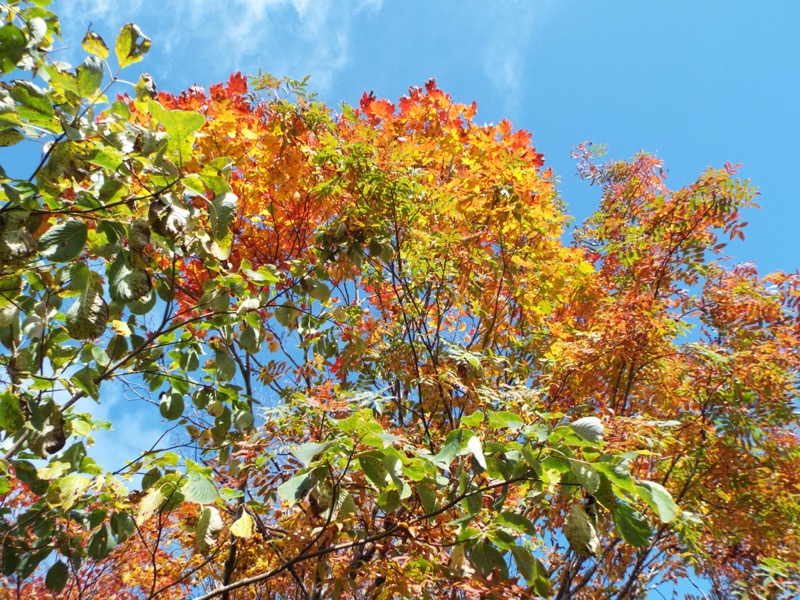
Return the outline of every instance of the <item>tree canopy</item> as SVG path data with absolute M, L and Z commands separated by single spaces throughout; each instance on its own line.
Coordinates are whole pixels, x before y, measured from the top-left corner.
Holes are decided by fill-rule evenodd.
M 670 189 L 660 160 L 647 154 L 607 163 L 590 143 L 574 150 L 580 174 L 601 193 L 599 209 L 568 239 L 569 217 L 553 174 L 525 131 L 476 121 L 476 106 L 456 103 L 431 80 L 394 103 L 365 93 L 358 106 L 326 107 L 307 91 L 305 82 L 235 74 L 225 83 L 174 94 L 158 92 L 150 75 L 126 83 L 125 68 L 143 59 L 151 42 L 135 24 L 124 25 L 112 46 L 90 30 L 82 41 L 86 59 L 74 68 L 49 53 L 61 29 L 46 0 L 0 4 L 0 146 L 41 146 L 41 156 L 23 179 L 0 172 L 0 526 L 4 598 L 643 598 L 654 585 L 700 574 L 715 597 L 792 597 L 800 591 L 799 275 L 777 272 L 762 277 L 752 264 L 731 265 L 723 255 L 726 240 L 744 235 L 740 210 L 752 206 L 757 191 L 730 166 L 707 170 L 686 188 Z M 116 472 L 107 472 L 92 446 L 93 431 L 115 426 L 91 416 L 115 386 L 126 386 L 161 415 L 164 437 Z

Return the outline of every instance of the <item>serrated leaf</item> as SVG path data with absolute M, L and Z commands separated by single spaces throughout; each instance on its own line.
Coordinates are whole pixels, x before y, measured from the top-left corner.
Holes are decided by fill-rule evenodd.
M 19 130 L 11 128 L 13 129 L 7 129 L 0 131 L 0 147 L 9 147 L 14 145 L 24 140 L 25 138 L 23 134 Z
M 230 530 L 231 534 L 237 537 L 248 539 L 254 534 L 254 521 L 252 516 L 245 510 L 240 517 L 232 524 Z
M 215 352 L 215 360 L 214 362 L 216 371 L 217 379 L 222 382 L 231 380 L 236 374 L 236 363 L 232 357 L 223 349 L 217 349 Z
M 340 490 L 336 499 L 336 504 L 334 507 L 334 511 L 333 518 L 340 520 L 345 519 L 357 512 L 357 507 L 351 494 L 345 490 Z
M 502 554 L 498 549 L 488 542 L 480 541 L 474 545 L 468 555 L 471 563 L 484 575 L 488 577 L 493 573 L 496 568 L 504 579 L 508 577 L 508 569 Z
M 478 410 L 471 414 L 462 417 L 461 420 L 462 425 L 472 428 L 479 427 L 483 422 L 485 416 L 482 411 Z
M 608 478 L 610 482 L 627 492 L 634 494 L 636 493 L 635 482 L 626 468 L 621 465 L 615 465 L 605 462 L 601 462 L 593 465 L 597 470 L 605 474 Z
M 636 486 L 637 493 L 659 516 L 660 520 L 664 523 L 669 523 L 677 516 L 680 510 L 674 501 L 670 493 L 662 486 L 656 482 L 648 481 L 639 481 Z
M 544 597 L 549 597 L 551 592 L 551 588 L 548 576 L 547 570 L 538 559 L 535 558 L 527 548 L 519 546 L 512 546 L 510 550 L 514 558 L 518 571 L 529 585 L 533 588 L 537 595 Z
M 579 505 L 575 505 L 571 509 L 565 521 L 564 528 L 564 534 L 570 546 L 575 553 L 583 557 L 597 556 L 600 549 L 600 542 L 593 524 L 583 507 Z
M 129 262 L 126 251 L 122 251 L 108 269 L 109 287 L 109 294 L 113 300 L 125 303 L 133 302 L 142 298 L 150 292 L 152 285 L 149 274 L 145 270 L 132 267 Z
M 167 134 L 168 140 L 167 147 L 169 151 L 177 153 L 179 164 L 183 164 L 191 156 L 191 149 L 194 132 L 201 128 L 205 123 L 205 117 L 199 113 L 181 110 L 167 110 L 155 100 L 149 100 L 148 106 L 149 111 L 164 128 Z
M 136 525 L 134 520 L 128 512 L 117 512 L 112 515 L 110 521 L 111 528 L 117 539 L 118 544 L 124 543 L 128 539 L 136 532 Z
M 65 563 L 59 560 L 49 568 L 45 580 L 45 585 L 48 590 L 54 593 L 60 592 L 67 584 L 69 577 L 69 572 Z
M 308 281 L 308 293 L 310 297 L 324 303 L 330 300 L 331 292 L 328 286 L 324 282 L 312 279 Z
M 103 60 L 95 56 L 88 56 L 77 68 L 77 72 L 79 92 L 82 96 L 89 97 L 95 94 L 99 89 L 102 83 L 104 74 L 104 65 Z
M 225 193 L 227 194 L 217 196 L 210 202 L 209 209 L 209 221 L 211 225 L 211 232 L 214 239 L 218 241 L 226 239 L 230 233 L 230 227 L 233 222 L 236 215 L 238 200 L 236 195 L 232 193 Z
M 114 537 L 109 524 L 105 523 L 90 538 L 87 550 L 88 555 L 96 560 L 101 560 L 107 557 L 116 546 L 116 541 Z
M 88 31 L 82 41 L 82 46 L 87 53 L 97 56 L 104 60 L 108 58 L 109 54 L 109 49 L 101 36 L 94 32 Z
M 188 501 L 203 505 L 213 503 L 218 497 L 218 491 L 214 483 L 206 476 L 196 471 L 188 474 L 187 480 L 182 489 L 182 491 Z
M 9 436 L 15 433 L 24 426 L 25 420 L 20 408 L 18 398 L 6 391 L 0 394 L 0 426 Z
M 598 490 L 600 483 L 600 477 L 598 473 L 591 465 L 578 461 L 570 460 L 570 467 L 577 481 L 589 494 L 593 494 Z
M 18 103 L 17 112 L 19 117 L 30 122 L 31 124 L 38 125 L 52 129 L 55 123 L 54 118 L 55 113 L 50 100 L 43 90 L 31 82 L 20 80 L 16 80 L 8 92 L 14 100 Z
M 525 422 L 519 415 L 506 411 L 493 411 L 489 413 L 489 419 L 488 423 L 490 428 L 506 428 L 512 431 L 514 431 L 524 426 Z
M 358 460 L 359 465 L 364 473 L 372 484 L 379 490 L 384 488 L 391 481 L 391 477 L 384 463 L 381 453 L 370 452 L 360 456 Z
M 282 484 L 277 488 L 277 492 L 280 497 L 292 503 L 296 502 L 303 498 L 313 483 L 313 479 L 310 473 L 303 473 L 294 476 Z
M 78 475 L 69 475 L 58 481 L 58 488 L 61 507 L 66 511 L 72 507 L 88 488 L 91 483 L 90 479 L 86 477 Z
M 237 410 L 234 415 L 234 425 L 237 430 L 243 430 L 248 429 L 253 426 L 254 420 L 253 413 L 248 410 Z
M 39 240 L 39 252 L 45 258 L 53 262 L 70 262 L 79 256 L 83 250 L 87 240 L 88 229 L 86 223 L 79 219 L 70 219 L 49 229 Z
M 161 415 L 168 420 L 176 420 L 182 416 L 185 406 L 183 394 L 176 392 L 163 394 L 160 400 L 159 407 Z
M 138 526 L 140 526 L 148 520 L 155 512 L 161 508 L 165 500 L 159 488 L 153 487 L 144 498 L 140 501 L 135 521 Z
M 121 29 L 116 39 L 115 46 L 115 52 L 120 68 L 123 68 L 141 60 L 144 54 L 150 49 L 151 41 L 147 36 L 145 36 L 139 27 L 133 23 L 127 23 Z
M 523 515 L 509 511 L 501 512 L 496 519 L 496 523 L 514 530 L 522 534 L 533 536 L 537 535 L 537 531 L 535 525 Z
M 585 417 L 572 422 L 570 425 L 576 433 L 588 441 L 595 442 L 602 440 L 604 433 L 604 426 L 598 417 Z
M 68 310 L 66 316 L 66 328 L 71 337 L 77 340 L 85 340 L 97 338 L 105 331 L 109 313 L 108 305 L 102 296 L 102 288 L 95 282 L 93 273 L 89 273 L 86 279 L 85 287 L 78 298 Z
M 0 71 L 7 73 L 11 72 L 15 69 L 17 64 L 23 57 L 27 41 L 23 32 L 15 25 L 9 23 L 0 28 Z
M 315 457 L 319 455 L 323 451 L 330 446 L 330 442 L 322 443 L 308 442 L 292 449 L 291 452 L 304 466 L 309 466 Z
M 627 504 L 618 503 L 613 510 L 613 519 L 616 527 L 623 539 L 629 544 L 635 547 L 643 547 L 647 544 L 652 534 L 652 530 L 649 524 L 642 514 Z

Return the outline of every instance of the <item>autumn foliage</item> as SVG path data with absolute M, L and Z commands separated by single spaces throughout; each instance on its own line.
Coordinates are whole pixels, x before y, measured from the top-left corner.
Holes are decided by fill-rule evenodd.
M 83 41 L 89 58 L 75 70 L 50 61 L 47 51 L 58 28 L 53 13 L 15 1 L 16 9 L 0 9 L 9 50 L 1 51 L 0 138 L 12 143 L 47 142 L 41 163 L 26 181 L 3 176 L 0 197 L 0 416 L 4 456 L 0 465 L 0 529 L 4 596 L 31 598 L 618 598 L 645 597 L 654 585 L 699 576 L 714 597 L 790 597 L 800 589 L 798 397 L 800 275 L 759 273 L 752 264 L 731 264 L 724 256 L 725 241 L 743 235 L 742 211 L 754 206 L 755 188 L 736 178 L 736 166 L 708 170 L 686 188 L 669 189 L 660 160 L 644 153 L 628 161 L 603 162 L 591 143 L 574 150 L 580 175 L 601 195 L 598 210 L 569 238 L 566 205 L 529 132 L 479 122 L 476 105 L 457 104 L 431 80 L 394 103 L 365 93 L 357 107 L 327 108 L 307 93 L 304 82 L 232 75 L 226 84 L 158 94 L 147 77 L 112 101 L 105 90 L 120 83 L 104 41 L 91 31 Z M 114 385 L 126 385 L 155 407 L 164 423 L 165 438 L 112 474 L 92 455 L 91 432 L 103 426 L 86 407 Z M 119 69 L 141 59 L 150 41 L 129 23 L 113 47 Z M 45 88 L 19 79 L 31 65 L 49 75 Z

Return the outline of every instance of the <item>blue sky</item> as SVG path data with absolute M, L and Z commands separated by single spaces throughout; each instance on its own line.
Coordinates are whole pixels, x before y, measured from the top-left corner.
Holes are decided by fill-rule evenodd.
M 355 103 L 365 90 L 394 100 L 432 76 L 459 102 L 478 101 L 478 121 L 496 122 L 505 117 L 533 132 L 535 144 L 561 178 L 561 189 L 570 211 L 580 221 L 597 205 L 598 191 L 577 180 L 569 148 L 585 140 L 607 144 L 612 158 L 626 158 L 643 149 L 664 159 L 673 186 L 688 184 L 707 166 L 721 166 L 727 161 L 744 164 L 741 174 L 760 188 L 762 209 L 747 211 L 747 240 L 729 247 L 735 261 L 755 261 L 763 273 L 777 269 L 792 271 L 800 266 L 800 243 L 794 231 L 800 221 L 800 200 L 794 179 L 800 157 L 800 113 L 795 106 L 800 95 L 800 38 L 795 31 L 800 19 L 800 2 L 719 0 L 658 2 L 575 0 L 486 1 L 290 0 L 185 0 L 178 1 L 56 0 L 53 7 L 63 18 L 65 44 L 75 49 L 89 24 L 111 44 L 120 25 L 133 20 L 153 39 L 152 50 L 139 66 L 153 74 L 160 89 L 178 91 L 194 84 L 207 86 L 238 70 L 248 73 L 262 71 L 299 78 L 310 74 L 312 86 L 328 104 Z
M 611 158 L 626 158 L 643 149 L 663 158 L 673 186 L 687 185 L 708 166 L 721 166 L 727 161 L 744 164 L 741 174 L 760 188 L 762 209 L 747 211 L 746 241 L 729 247 L 736 261 L 754 261 L 764 273 L 777 269 L 792 271 L 800 267 L 800 199 L 795 182 L 800 156 L 800 34 L 800 1 L 759 2 L 735 0 L 672 0 L 666 2 L 575 0 L 226 0 L 56 0 L 52 7 L 63 19 L 65 61 L 81 61 L 80 41 L 90 24 L 111 45 L 122 24 L 134 20 L 152 40 L 151 52 L 124 76 L 135 81 L 140 70 L 152 73 L 160 89 L 177 92 L 195 83 L 206 87 L 238 70 L 253 75 L 260 69 L 278 76 L 311 77 L 311 86 L 327 104 L 356 103 L 365 90 L 393 100 L 432 77 L 459 102 L 478 101 L 478 121 L 493 122 L 509 117 L 515 126 L 533 131 L 533 141 L 560 177 L 562 194 L 578 225 L 597 206 L 599 191 L 578 180 L 569 149 L 586 139 L 608 145 Z M 116 468 L 112 458 L 133 456 L 154 441 L 160 428 L 143 405 L 129 402 L 119 385 L 97 407 L 81 407 L 101 418 L 114 416 L 117 433 L 97 434 L 100 453 Z

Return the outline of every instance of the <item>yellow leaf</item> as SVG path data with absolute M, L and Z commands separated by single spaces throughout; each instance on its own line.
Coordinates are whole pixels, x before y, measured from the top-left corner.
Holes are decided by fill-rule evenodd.
M 132 333 L 128 325 L 124 321 L 116 320 L 112 320 L 112 327 L 116 333 L 125 337 L 129 337 Z
M 234 522 L 231 527 L 230 532 L 234 535 L 241 538 L 249 538 L 253 535 L 254 529 L 254 522 L 252 517 L 245 511 L 241 516 L 241 517 Z

